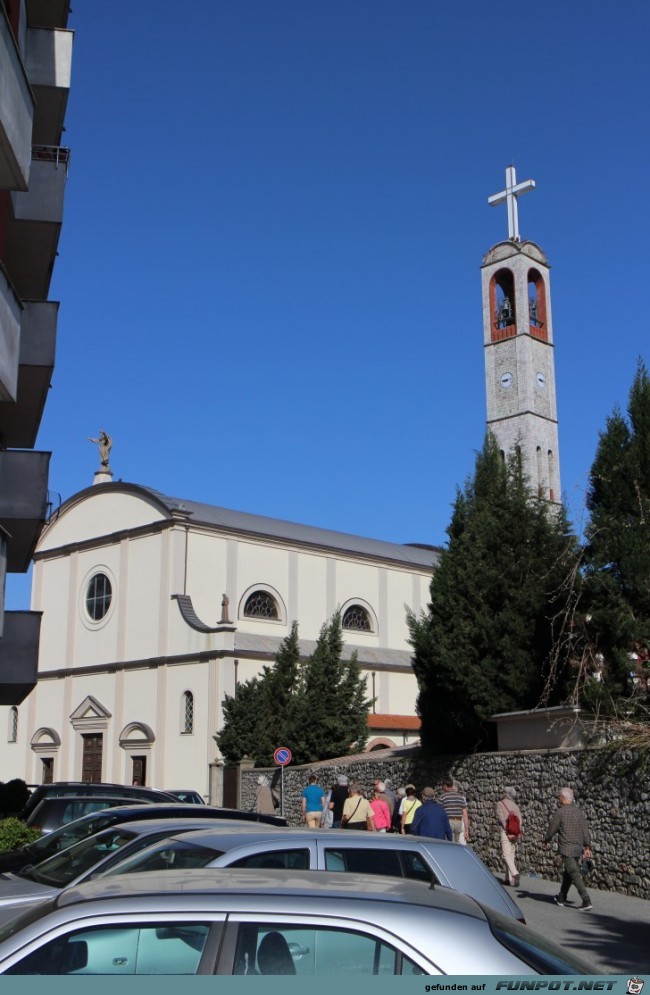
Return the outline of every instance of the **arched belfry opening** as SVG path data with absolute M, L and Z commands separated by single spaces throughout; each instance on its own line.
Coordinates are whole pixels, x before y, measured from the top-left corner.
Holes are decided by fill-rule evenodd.
M 528 301 L 530 334 L 543 341 L 548 341 L 547 318 L 546 287 L 542 276 L 537 269 L 530 269 L 528 273 Z
M 509 269 L 505 268 L 496 272 L 491 278 L 489 294 L 490 300 L 490 316 L 491 342 L 499 341 L 514 336 L 516 332 L 516 315 L 514 273 Z

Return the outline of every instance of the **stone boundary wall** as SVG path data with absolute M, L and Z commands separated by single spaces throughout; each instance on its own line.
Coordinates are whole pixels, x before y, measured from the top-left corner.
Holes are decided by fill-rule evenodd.
M 471 845 L 491 870 L 501 878 L 504 870 L 495 806 L 505 785 L 515 786 L 523 818 L 524 837 L 518 847 L 519 872 L 559 881 L 561 862 L 554 844 L 544 851 L 540 842 L 557 805 L 557 790 L 564 785 L 574 789 L 577 803 L 584 809 L 592 835 L 594 870 L 586 883 L 595 888 L 650 899 L 650 774 L 641 753 L 631 750 L 614 754 L 608 749 L 580 749 L 536 752 L 487 753 L 461 757 L 439 757 L 424 763 L 414 751 L 378 751 L 320 764 L 284 768 L 284 813 L 290 825 L 300 825 L 300 795 L 313 771 L 323 787 L 331 785 L 339 773 L 359 782 L 368 797 L 377 778 L 391 777 L 394 788 L 413 782 L 419 790 L 428 785 L 441 792 L 442 777 L 451 770 L 468 799 Z M 275 787 L 280 785 L 280 768 L 262 770 L 258 768 L 241 770 L 241 808 L 252 808 L 258 774 L 266 772 Z

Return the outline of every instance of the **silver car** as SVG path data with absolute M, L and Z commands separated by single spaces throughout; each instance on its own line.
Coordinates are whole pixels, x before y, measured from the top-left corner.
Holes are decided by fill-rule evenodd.
M 461 892 L 502 913 L 524 922 L 523 912 L 471 848 L 436 839 L 341 830 L 314 833 L 308 830 L 281 830 L 268 833 L 250 833 L 247 827 L 230 828 L 226 833 L 203 824 L 199 830 L 178 836 L 170 831 L 169 838 L 147 848 L 130 859 L 121 861 L 109 872 L 113 875 L 151 870 L 156 871 L 189 867 L 240 867 L 353 872 L 402 877 L 435 884 Z
M 106 870 L 126 857 L 137 853 L 151 844 L 167 837 L 198 829 L 206 824 L 206 819 L 166 819 L 145 820 L 113 826 L 85 839 L 37 864 L 15 873 L 0 874 L 0 923 L 6 922 L 25 906 L 53 896 L 64 888 L 81 883 L 102 870 Z M 254 823 L 251 833 L 258 827 L 269 836 L 269 827 Z M 226 820 L 215 820 L 214 825 L 227 826 Z M 230 823 L 235 826 L 242 824 Z
M 11 975 L 218 975 L 371 976 L 463 974 L 470 975 L 593 974 L 593 968 L 524 926 L 449 889 L 433 888 L 395 878 L 321 872 L 201 869 L 178 872 L 136 874 L 97 880 L 68 890 L 33 909 L 0 930 L 0 973 Z

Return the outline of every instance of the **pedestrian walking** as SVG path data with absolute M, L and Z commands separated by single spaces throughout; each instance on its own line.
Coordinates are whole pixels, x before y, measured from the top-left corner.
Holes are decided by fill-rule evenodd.
M 422 804 L 416 811 L 412 821 L 411 830 L 411 835 L 423 836 L 452 841 L 453 835 L 449 819 L 443 807 L 435 799 L 435 793 L 432 787 L 425 787 L 422 792 Z
M 560 806 L 551 820 L 544 838 L 545 847 L 557 833 L 558 839 L 558 851 L 563 861 L 563 875 L 559 894 L 554 899 L 557 905 L 563 906 L 567 904 L 567 897 L 571 884 L 575 886 L 582 901 L 579 911 L 587 911 L 593 907 L 581 873 L 578 858 L 590 859 L 592 855 L 591 850 L 591 838 L 584 812 L 575 803 L 573 790 L 568 787 L 561 787 L 558 797 Z
M 308 786 L 303 791 L 301 797 L 301 817 L 303 822 L 306 822 L 308 828 L 315 829 L 320 828 L 322 817 L 325 793 L 322 787 L 318 785 L 316 776 L 312 774 L 309 778 Z
M 332 787 L 329 805 L 331 809 L 333 818 L 332 823 L 332 828 L 340 828 L 344 805 L 349 796 L 348 779 L 346 775 L 338 775 L 335 783 Z
M 373 818 L 375 830 L 379 832 L 386 833 L 391 826 L 391 814 L 383 792 L 382 793 L 376 785 L 370 804 L 373 814 Z
M 408 784 L 405 789 L 405 796 L 400 806 L 400 813 L 401 819 L 400 830 L 401 834 L 411 834 L 412 822 L 416 812 L 421 804 L 416 794 L 416 789 L 414 785 Z
M 275 808 L 273 800 L 273 794 L 267 777 L 261 774 L 257 779 L 257 786 L 255 800 L 253 809 L 256 813 L 273 815 L 275 812 Z
M 503 789 L 501 798 L 496 804 L 496 815 L 500 828 L 501 849 L 504 862 L 506 867 L 505 884 L 517 887 L 519 883 L 519 874 L 516 864 L 516 847 L 523 834 L 523 821 L 521 811 L 516 801 L 516 791 L 514 787 L 508 786 Z
M 386 788 L 385 782 L 377 779 L 374 783 L 374 791 L 379 794 L 380 798 L 384 801 L 388 808 L 390 816 L 392 817 L 393 809 L 393 800 Z
M 467 802 L 465 796 L 458 788 L 453 775 L 448 774 L 443 782 L 440 803 L 447 813 L 452 829 L 454 842 L 464 845 L 469 842 L 469 824 Z
M 349 786 L 349 797 L 344 805 L 341 826 L 343 828 L 374 831 L 375 828 L 373 811 L 369 803 L 361 794 L 360 788 L 357 783 L 352 782 Z

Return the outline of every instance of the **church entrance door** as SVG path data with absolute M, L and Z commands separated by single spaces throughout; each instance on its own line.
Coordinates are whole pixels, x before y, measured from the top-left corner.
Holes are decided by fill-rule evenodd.
M 83 750 L 82 781 L 90 783 L 99 783 L 102 779 L 102 758 L 103 734 L 83 734 Z

